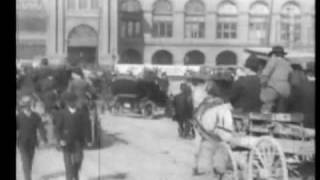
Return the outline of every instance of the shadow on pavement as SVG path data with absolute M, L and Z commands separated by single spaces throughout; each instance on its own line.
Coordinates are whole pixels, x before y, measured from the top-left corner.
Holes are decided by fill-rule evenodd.
M 122 133 L 109 133 L 105 131 L 100 131 L 99 134 L 99 138 L 100 140 L 98 144 L 93 147 L 87 149 L 92 150 L 97 150 L 101 149 L 108 148 L 116 144 L 123 144 L 127 145 L 129 144 L 128 141 L 125 140 L 119 137 L 119 135 Z
M 47 180 L 54 179 L 60 177 L 65 176 L 65 171 L 60 171 L 58 172 L 53 173 L 46 175 L 43 176 L 39 179 L 42 180 Z
M 127 177 L 127 173 L 115 173 L 117 174 L 104 175 L 96 177 L 94 177 L 87 180 L 125 180 Z

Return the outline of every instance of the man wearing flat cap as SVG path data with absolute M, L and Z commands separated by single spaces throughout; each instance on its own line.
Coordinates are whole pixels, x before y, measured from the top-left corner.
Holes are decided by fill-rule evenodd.
M 59 119 L 56 119 L 56 127 L 57 137 L 59 144 L 63 151 L 64 160 L 66 171 L 66 180 L 79 180 L 79 170 L 80 170 L 83 158 L 83 149 L 88 138 L 87 128 L 89 125 L 85 123 L 88 122 L 89 115 L 76 106 L 77 100 L 77 96 L 73 93 L 66 92 L 62 96 L 62 98 L 65 102 L 65 109 L 61 110 L 59 114 Z
M 281 46 L 274 46 L 269 54 L 270 58 L 266 65 L 261 74 L 261 80 L 262 88 L 261 92 L 260 97 L 264 104 L 262 108 L 264 112 L 270 112 L 274 107 L 276 110 L 276 112 L 286 112 L 286 101 L 289 96 L 291 92 L 289 80 L 289 77 L 292 71 L 292 69 L 289 61 L 283 57 L 287 54 Z
M 20 151 L 23 169 L 24 175 L 24 180 L 32 180 L 31 176 L 32 166 L 33 161 L 35 152 L 35 148 L 38 144 L 37 139 L 37 131 L 39 130 L 42 139 L 47 143 L 47 139 L 45 134 L 45 130 L 40 117 L 37 113 L 33 112 L 31 109 L 32 100 L 31 95 L 27 94 L 23 94 L 25 95 L 21 95 L 21 98 L 19 102 L 19 106 L 20 110 L 17 113 L 16 122 L 17 120 L 17 134 L 18 138 L 17 143 Z

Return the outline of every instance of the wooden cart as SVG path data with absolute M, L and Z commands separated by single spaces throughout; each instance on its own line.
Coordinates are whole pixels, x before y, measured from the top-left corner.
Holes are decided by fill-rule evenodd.
M 227 174 L 228 179 L 238 180 L 242 179 L 255 180 L 288 180 L 302 177 L 304 172 L 298 169 L 305 164 L 314 164 L 315 146 L 314 137 L 316 132 L 312 129 L 307 129 L 302 126 L 303 115 L 299 114 L 258 114 L 250 113 L 248 114 L 234 114 L 234 121 L 236 129 L 234 137 L 231 142 L 223 144 L 229 154 L 231 165 Z M 314 174 L 309 174 L 309 178 L 312 177 L 314 178 Z

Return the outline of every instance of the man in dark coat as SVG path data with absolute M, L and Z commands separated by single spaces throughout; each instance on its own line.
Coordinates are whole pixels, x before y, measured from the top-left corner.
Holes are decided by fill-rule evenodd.
M 28 95 L 24 95 L 21 99 L 20 104 L 20 108 L 21 108 L 17 114 L 17 118 L 16 119 L 17 123 L 18 145 L 21 155 L 23 169 L 25 180 L 32 180 L 31 176 L 32 166 L 35 150 L 35 148 L 38 144 L 37 139 L 37 130 L 39 130 L 41 136 L 45 143 L 46 141 L 47 143 L 47 139 L 45 135 L 45 130 L 43 124 L 42 124 L 40 116 L 31 110 L 31 97 Z
M 293 72 L 291 76 L 291 86 L 292 92 L 289 98 L 289 102 L 288 111 L 292 113 L 303 113 L 304 115 L 304 125 L 309 128 L 314 128 L 315 100 L 315 84 L 311 81 L 308 80 L 302 69 L 302 67 L 300 67 L 296 65 L 297 66 L 293 66 L 294 71 Z
M 184 137 L 189 133 L 188 130 L 188 121 L 190 121 L 192 117 L 193 111 L 193 109 L 191 97 L 191 90 L 189 90 L 187 85 L 184 83 L 183 82 L 180 86 L 180 88 L 181 92 L 177 95 L 174 98 L 173 107 L 174 105 L 175 112 L 174 121 L 175 119 L 178 123 L 179 127 L 178 132 L 179 132 L 179 136 Z
M 245 64 L 247 65 L 246 66 L 249 70 L 249 75 L 243 76 L 238 79 L 233 83 L 230 97 L 230 101 L 235 109 L 236 111 L 243 112 L 260 112 L 261 107 L 262 103 L 260 99 L 260 91 L 261 89 L 260 80 L 257 74 L 256 73 L 258 69 L 254 66 L 256 65 L 249 62 Z
M 56 119 L 56 127 L 57 137 L 59 144 L 63 150 L 65 167 L 66 169 L 66 180 L 79 180 L 79 170 L 80 170 L 83 158 L 83 149 L 88 138 L 87 128 L 89 125 L 85 123 L 88 122 L 89 116 L 88 111 L 83 111 L 78 107 L 76 106 L 77 96 L 72 93 L 64 93 L 63 98 L 66 102 L 66 106 L 59 114 L 59 119 Z

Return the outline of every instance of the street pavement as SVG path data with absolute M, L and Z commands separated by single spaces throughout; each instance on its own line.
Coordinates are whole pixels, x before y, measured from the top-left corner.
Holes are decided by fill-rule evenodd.
M 197 180 L 192 176 L 193 156 L 193 141 L 179 138 L 178 136 L 176 123 L 166 118 L 154 120 L 131 117 L 115 116 L 107 114 L 101 116 L 101 125 L 102 129 L 101 138 L 101 145 L 100 149 L 94 150 L 85 150 L 84 155 L 84 159 L 80 174 L 80 180 L 151 180 Z M 32 174 L 33 180 L 61 180 L 65 179 L 65 173 L 62 152 L 51 147 L 46 149 L 37 149 L 35 156 Z M 23 174 L 21 168 L 21 162 L 19 154 L 17 150 L 17 160 L 16 174 L 17 180 L 23 180 Z M 200 179 L 208 179 L 204 177 Z
M 178 137 L 177 124 L 171 120 L 166 118 L 154 119 L 154 120 L 135 117 L 114 116 L 107 113 L 101 116 L 101 148 L 93 150 L 85 150 L 83 164 L 80 173 L 80 180 L 210 180 L 216 180 L 211 176 L 204 176 L 196 177 L 192 176 L 192 172 L 194 156 L 194 142 L 191 140 L 183 139 Z M 62 152 L 54 148 L 42 148 L 36 150 L 32 174 L 33 180 L 65 180 L 65 171 Z M 20 155 L 17 148 L 16 159 L 16 180 L 24 180 L 22 170 Z

